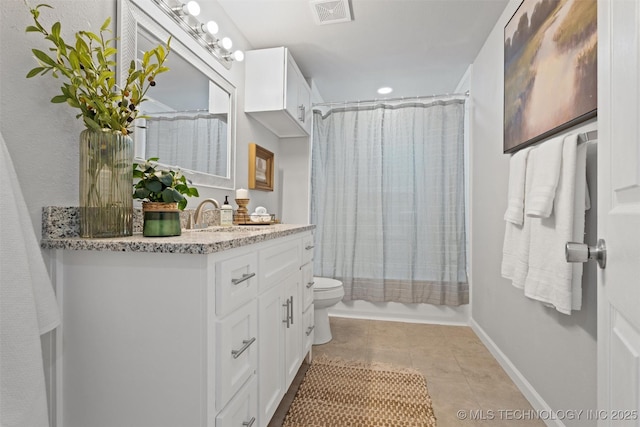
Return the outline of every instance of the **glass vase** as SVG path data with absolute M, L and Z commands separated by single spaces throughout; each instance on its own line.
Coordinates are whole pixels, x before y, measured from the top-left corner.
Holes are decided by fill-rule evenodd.
M 133 231 L 132 167 L 133 161 L 133 142 L 132 138 L 119 132 L 105 131 L 86 129 L 80 135 L 79 172 L 79 206 L 80 236 L 86 238 L 96 238 L 130 236 Z

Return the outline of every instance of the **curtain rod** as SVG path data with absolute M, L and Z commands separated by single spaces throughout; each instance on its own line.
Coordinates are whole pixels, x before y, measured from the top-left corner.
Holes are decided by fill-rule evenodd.
M 387 102 L 406 101 L 410 100 L 431 99 L 436 98 L 459 97 L 469 97 L 469 90 L 464 93 L 456 93 L 436 95 L 432 95 L 409 97 L 384 98 L 380 98 L 367 100 L 350 101 L 334 102 L 314 103 L 311 107 L 320 106 L 331 106 L 336 105 L 357 104 L 364 103 Z

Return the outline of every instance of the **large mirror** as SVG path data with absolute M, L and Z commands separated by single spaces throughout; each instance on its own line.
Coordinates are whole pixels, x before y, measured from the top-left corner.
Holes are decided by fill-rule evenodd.
M 173 168 L 179 168 L 194 184 L 227 189 L 233 189 L 235 185 L 235 88 L 208 64 L 214 57 L 162 11 L 152 0 L 119 0 L 119 72 L 122 77 L 131 60 L 139 57 L 141 53 L 166 42 L 171 34 L 171 52 L 165 64 L 171 70 L 158 76 L 154 87 L 146 93 L 148 100 L 141 105 L 141 113 L 147 118 L 140 121 L 134 134 L 136 162 L 152 157 L 159 157 L 160 164 Z

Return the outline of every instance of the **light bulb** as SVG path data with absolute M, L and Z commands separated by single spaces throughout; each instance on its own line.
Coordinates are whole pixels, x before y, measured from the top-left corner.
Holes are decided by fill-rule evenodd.
M 218 32 L 218 26 L 216 22 L 214 21 L 209 21 L 205 24 L 201 23 L 196 23 L 198 24 L 192 28 L 198 33 L 201 34 L 207 34 L 207 33 L 213 36 L 214 35 Z
M 195 16 L 199 15 L 200 11 L 200 5 L 195 1 L 192 0 L 185 4 L 184 3 L 179 6 L 172 8 L 175 13 L 180 16 L 188 15 Z
M 215 35 L 219 30 L 218 24 L 215 21 L 211 20 L 204 24 L 202 25 L 203 29 L 210 34 Z
M 382 87 L 377 90 L 377 92 L 380 94 L 388 94 L 392 92 L 394 90 L 390 87 Z
M 242 62 L 244 59 L 244 54 L 241 50 L 237 50 L 232 54 L 232 58 L 236 61 L 238 62 Z
M 192 0 L 186 3 L 186 11 L 189 15 L 194 16 L 198 16 L 200 13 L 200 7 L 199 5 L 196 1 Z
M 230 50 L 233 44 L 232 40 L 230 38 L 226 37 L 225 37 L 219 42 L 220 46 L 226 50 Z

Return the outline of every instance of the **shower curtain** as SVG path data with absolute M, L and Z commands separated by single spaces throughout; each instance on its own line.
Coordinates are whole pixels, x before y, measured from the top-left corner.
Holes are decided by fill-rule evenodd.
M 226 115 L 220 115 L 204 112 L 166 112 L 159 114 L 147 114 L 146 123 L 146 132 L 145 157 L 159 157 L 162 164 L 177 165 L 182 169 L 205 172 L 213 175 L 226 176 L 227 172 L 227 130 Z
M 338 278 L 344 283 L 345 300 L 365 300 L 375 302 L 425 303 L 457 306 L 468 303 L 468 287 L 466 271 L 466 252 L 464 166 L 464 107 L 465 99 L 461 97 L 420 102 L 388 103 L 375 103 L 367 105 L 347 105 L 324 112 L 314 111 L 312 162 L 312 223 L 316 224 L 316 248 L 314 258 L 314 275 Z

